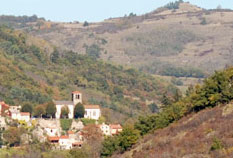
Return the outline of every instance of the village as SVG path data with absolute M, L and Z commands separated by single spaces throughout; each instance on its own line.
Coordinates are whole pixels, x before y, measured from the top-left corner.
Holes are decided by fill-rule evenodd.
M 32 132 L 33 136 L 37 137 L 40 142 L 48 142 L 53 145 L 54 149 L 58 149 L 62 150 L 71 149 L 76 147 L 80 148 L 86 140 L 85 136 L 83 134 L 83 129 L 86 127 L 82 119 L 74 119 L 74 112 L 75 106 L 80 103 L 83 104 L 82 97 L 82 93 L 78 91 L 74 91 L 72 94 L 72 101 L 53 101 L 56 107 L 56 111 L 55 118 L 46 118 L 38 117 L 40 118 L 31 117 L 31 114 L 28 112 L 21 112 L 22 106 L 11 106 L 7 104 L 3 101 L 0 102 L 0 109 L 1 113 L 0 122 L 0 130 L 6 130 L 9 128 L 8 124 L 12 121 L 18 121 L 21 125 L 25 125 L 28 127 L 34 126 L 35 128 Z M 99 105 L 83 105 L 84 109 L 84 114 L 83 119 L 90 120 L 94 121 L 94 124 L 99 128 L 102 133 L 103 137 L 106 136 L 112 136 L 117 134 L 122 131 L 122 126 L 119 124 L 105 124 L 105 122 L 100 122 L 99 120 L 101 116 L 101 110 Z M 60 121 L 62 113 L 62 109 L 65 107 L 68 108 L 68 115 L 67 119 L 72 120 L 71 127 L 66 131 L 62 129 Z

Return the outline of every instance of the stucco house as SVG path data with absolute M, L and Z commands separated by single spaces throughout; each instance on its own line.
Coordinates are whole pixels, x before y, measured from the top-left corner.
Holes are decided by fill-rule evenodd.
M 10 116 L 10 111 L 9 110 L 10 106 L 3 101 L 0 101 L 0 116 Z
M 110 136 L 111 134 L 110 126 L 104 123 L 103 123 L 100 125 L 99 126 L 103 134 L 107 136 Z
M 84 118 L 86 118 L 98 120 L 101 115 L 101 113 L 99 105 L 84 105 L 85 111 Z
M 122 133 L 122 129 L 123 130 L 121 125 L 119 124 L 110 124 L 109 127 L 110 125 L 111 135 L 115 135 L 120 133 L 121 131 Z

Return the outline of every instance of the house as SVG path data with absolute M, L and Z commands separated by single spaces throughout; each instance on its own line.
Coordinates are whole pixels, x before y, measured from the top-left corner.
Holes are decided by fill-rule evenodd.
M 84 105 L 85 111 L 84 118 L 93 119 L 98 120 L 101 115 L 101 113 L 99 105 Z
M 11 114 L 11 118 L 16 120 L 29 122 L 30 120 L 30 113 L 28 112 L 22 112 L 16 111 L 12 111 Z
M 77 91 L 73 91 L 75 92 L 72 92 L 72 101 L 54 101 L 54 102 L 56 106 L 56 113 L 55 115 L 57 119 L 59 119 L 61 115 L 61 109 L 66 106 L 68 107 L 69 111 L 68 118 L 71 119 L 74 117 L 74 108 L 76 104 L 81 103 L 82 103 L 82 96 L 81 92 Z
M 110 126 L 104 123 L 103 123 L 100 125 L 99 126 L 104 135 L 108 136 L 112 135 L 111 134 Z
M 1 103 L 0 101 L 0 116 L 10 116 L 10 111 L 9 110 L 10 106 L 6 104 L 6 103 L 2 101 Z
M 64 135 L 59 138 L 59 143 L 60 149 L 72 149 L 72 142 L 69 138 L 69 136 Z
M 108 125 L 110 126 L 111 135 L 115 135 L 121 132 L 122 132 L 122 126 L 119 124 L 112 124 Z
M 56 137 L 48 137 L 48 141 L 52 144 L 58 144 L 59 142 L 59 137 L 55 136 Z

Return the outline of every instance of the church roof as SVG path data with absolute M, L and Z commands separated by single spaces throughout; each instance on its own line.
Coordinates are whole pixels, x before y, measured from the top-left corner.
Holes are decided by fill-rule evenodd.
M 80 93 L 82 93 L 78 91 L 74 91 L 71 93 L 77 93 L 75 94 Z
M 55 105 L 73 105 L 73 102 L 71 101 L 54 101 Z
M 87 109 L 100 109 L 99 105 L 84 105 L 84 108 Z

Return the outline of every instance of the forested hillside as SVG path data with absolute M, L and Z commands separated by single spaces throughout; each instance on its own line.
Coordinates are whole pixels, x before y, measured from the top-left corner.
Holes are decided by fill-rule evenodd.
M 0 27 L 0 90 L 0 99 L 12 105 L 18 104 L 23 105 L 27 103 L 34 105 L 42 104 L 53 99 L 71 99 L 70 95 L 73 90 L 79 90 L 83 92 L 85 102 L 100 104 L 103 109 L 103 115 L 110 121 L 122 121 L 122 120 L 130 117 L 134 117 L 143 112 L 151 113 L 148 102 L 152 103 L 154 102 L 159 103 L 163 93 L 167 92 L 171 96 L 175 91 L 174 87 L 159 79 L 139 72 L 133 69 L 120 66 L 116 66 L 97 60 L 94 56 L 86 55 L 78 55 L 77 53 L 70 51 L 60 51 L 45 41 L 35 38 L 20 31 L 16 31 L 5 27 Z M 118 119 L 114 119 L 116 115 L 118 115 Z
M 233 145 L 231 141 L 232 139 L 232 129 L 230 129 L 233 117 L 232 112 L 233 108 L 231 102 L 233 99 L 233 68 L 229 68 L 221 72 L 217 72 L 212 76 L 204 81 L 203 85 L 197 85 L 196 87 L 190 88 L 185 97 L 182 98 L 175 102 L 168 102 L 166 107 L 160 113 L 153 115 L 139 117 L 138 122 L 135 123 L 134 126 L 130 125 L 124 129 L 122 133 L 112 138 L 106 138 L 103 144 L 103 148 L 101 154 L 102 157 L 108 157 L 115 153 L 114 157 L 136 157 L 138 158 L 143 156 L 148 157 L 157 157 L 162 158 L 187 156 L 191 154 L 195 157 L 199 157 L 213 156 L 217 158 L 218 156 L 227 157 L 233 154 L 232 149 Z M 130 152 L 127 151 L 132 148 Z M 141 141 L 138 140 L 142 137 Z

